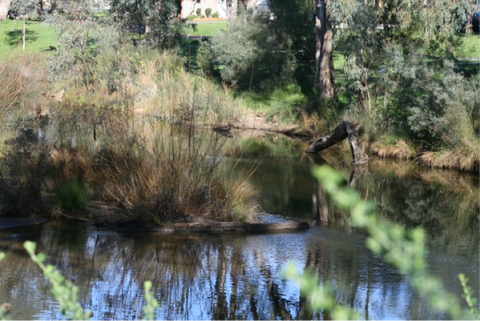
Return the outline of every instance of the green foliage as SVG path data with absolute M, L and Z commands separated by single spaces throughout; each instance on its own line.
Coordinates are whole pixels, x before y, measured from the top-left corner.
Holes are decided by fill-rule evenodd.
M 96 62 L 94 58 L 102 48 L 99 45 L 100 37 L 111 34 L 104 31 L 95 15 L 93 8 L 92 0 L 86 1 L 77 1 L 62 2 L 59 6 L 58 12 L 49 16 L 47 20 L 55 29 L 58 36 L 58 46 L 54 56 L 50 59 L 50 65 L 51 73 L 54 79 L 73 79 L 77 87 L 85 87 L 88 92 L 91 86 L 94 82 L 93 68 Z
M 202 16 L 201 15 L 201 10 L 202 12 L 201 8 L 197 8 L 196 11 L 197 18 L 198 17 Z
M 312 98 L 303 93 L 300 85 L 294 84 L 288 84 L 283 86 L 279 86 L 270 93 L 260 93 L 250 92 L 242 94 L 242 104 L 250 109 L 265 111 L 267 116 L 268 120 L 272 120 L 290 122 L 298 121 L 303 112 L 308 112 L 310 107 L 309 100 Z
M 227 22 L 225 21 L 218 21 L 220 22 L 205 23 L 199 24 L 195 24 L 195 27 L 191 27 L 189 30 L 189 34 L 191 35 L 208 36 L 217 36 L 221 31 L 227 27 Z
M 70 180 L 65 182 L 58 182 L 56 185 L 55 192 L 56 198 L 59 203 L 61 210 L 65 212 L 70 213 L 76 210 L 85 210 L 88 206 L 92 195 L 92 191 L 89 187 L 86 182 L 80 180 L 76 177 L 74 177 Z
M 151 293 L 152 283 L 151 281 L 145 281 L 144 284 L 145 299 L 146 303 L 144 307 L 143 306 L 143 310 L 145 314 L 146 320 L 155 320 L 155 313 L 159 306 L 158 302 L 155 298 Z
M 0 320 L 7 320 L 5 316 L 5 309 L 4 311 L 3 306 L 0 306 Z M 5 257 L 5 253 L 1 252 L 0 253 L 0 264 L 1 262 Z
M 214 55 L 211 49 L 211 46 L 205 41 L 201 41 L 197 53 L 197 64 L 198 66 L 206 76 L 210 77 L 213 75 L 214 71 Z
M 6 142 L 7 148 L 6 155 L 2 158 L 3 166 L 0 171 L 0 198 L 5 206 L 1 209 L 12 215 L 30 215 L 34 213 L 41 213 L 43 210 L 42 203 L 42 186 L 47 175 L 48 167 L 48 149 L 39 140 L 37 135 L 32 129 L 26 128 L 20 128 L 17 136 L 11 139 Z
M 38 0 L 12 0 L 10 4 L 9 13 L 10 17 L 24 16 L 29 15 L 36 14 L 36 11 L 40 8 L 40 4 Z
M 36 21 L 26 21 L 26 39 L 27 45 L 25 51 L 28 52 L 39 52 L 49 50 L 50 47 L 56 47 L 56 40 L 53 28 L 42 22 Z M 0 60 L 12 59 L 12 54 L 22 49 L 22 46 L 17 46 L 22 43 L 23 25 L 23 21 L 17 20 L 10 20 L 8 19 L 0 23 Z
M 413 92 L 422 94 L 414 98 L 410 107 L 410 115 L 408 121 L 410 129 L 418 136 L 432 137 L 442 142 L 451 149 L 457 148 L 470 153 L 476 153 L 478 158 L 478 137 L 474 130 L 474 120 L 478 118 L 478 112 L 480 105 L 480 98 L 478 94 L 480 87 L 479 77 L 475 77 L 470 80 L 465 79 L 463 75 L 455 72 L 453 63 L 445 61 L 443 69 L 438 78 L 434 77 L 433 71 L 427 72 L 432 76 L 428 77 L 417 76 L 412 82 L 410 87 Z
M 219 18 L 219 14 L 220 13 L 217 12 L 213 13 L 212 18 Z
M 207 18 L 210 18 L 212 10 L 211 8 L 206 8 L 205 10 L 205 14 Z
M 220 71 L 223 81 L 230 85 L 237 86 L 242 89 L 261 88 L 265 88 L 275 84 L 281 83 L 291 72 L 290 64 L 291 56 L 288 50 L 289 46 L 289 42 L 278 41 L 274 33 L 268 28 L 269 20 L 261 16 L 255 15 L 253 11 L 248 10 L 240 13 L 236 19 L 232 21 L 227 31 L 220 34 L 211 40 L 212 51 L 217 62 L 221 67 Z
M 89 310 L 85 311 L 78 302 L 78 295 L 79 289 L 70 281 L 65 279 L 55 267 L 51 265 L 45 265 L 46 255 L 42 253 L 36 254 L 35 252 L 36 246 L 35 242 L 25 241 L 24 246 L 30 257 L 41 269 L 46 277 L 52 285 L 52 289 L 51 292 L 59 304 L 61 313 L 68 319 L 79 320 L 87 320 L 93 315 Z
M 360 315 L 356 312 L 346 307 L 337 304 L 334 298 L 335 297 L 333 289 L 331 287 L 323 285 L 318 286 L 319 280 L 314 276 L 308 272 L 299 273 L 296 263 L 290 263 L 286 268 L 284 274 L 289 279 L 298 283 L 300 287 L 302 296 L 308 298 L 310 309 L 314 311 L 318 310 L 322 310 L 326 312 L 330 312 L 333 319 L 336 320 L 354 320 L 359 319 Z
M 466 47 L 464 39 L 456 34 L 467 13 L 473 10 L 468 1 L 434 0 L 429 7 L 420 2 L 390 2 L 379 8 L 374 2 L 350 1 L 332 1 L 330 8 L 334 23 L 342 23 L 356 28 L 338 28 L 335 34 L 335 48 L 343 53 L 346 59 L 343 71 L 347 79 L 346 88 L 351 100 L 350 112 L 346 114 L 346 118 L 360 120 L 366 131 L 376 136 L 388 133 L 402 133 L 431 143 L 440 141 L 442 146 L 448 148 L 457 147 L 469 153 L 474 142 L 471 127 L 474 120 L 464 108 L 469 111 L 477 102 L 477 97 L 473 97 L 475 90 L 470 91 L 466 81 L 450 63 L 444 63 L 440 60 L 433 66 L 428 64 L 424 54 L 434 54 L 447 59 L 452 59 L 460 46 Z M 468 97 L 469 103 L 464 103 L 460 96 Z
M 461 283 L 464 293 L 462 296 L 464 298 L 468 305 L 470 309 L 471 314 L 473 315 L 476 320 L 480 319 L 480 315 L 479 311 L 477 307 L 477 302 L 478 302 L 477 298 L 473 297 L 474 293 L 472 289 L 468 284 L 469 279 L 462 273 L 458 277 Z
M 110 3 L 111 7 L 110 11 L 115 22 L 118 23 L 121 29 L 125 34 L 129 34 L 133 28 L 148 27 L 150 31 L 145 36 L 141 42 L 151 47 L 164 48 L 174 48 L 180 41 L 183 35 L 183 24 L 180 20 L 176 18 L 181 7 L 180 1 L 174 0 L 163 0 L 159 9 L 159 0 L 143 0 L 139 1 L 123 0 L 112 0 Z
M 314 24 L 312 2 L 308 0 L 277 0 L 269 2 L 269 6 L 275 20 L 267 24 L 268 32 L 274 35 L 274 42 L 277 44 L 281 43 L 283 47 L 276 50 L 286 50 L 289 54 L 284 57 L 289 60 L 293 62 L 284 68 L 291 68 L 293 78 L 286 81 L 290 83 L 293 81 L 300 85 L 304 94 L 310 93 L 315 86 L 316 65 L 314 60 L 315 54 L 315 41 Z
M 193 21 L 196 17 L 197 19 L 197 16 L 192 14 L 192 15 L 189 16 L 187 20 L 189 21 Z
M 351 222 L 354 226 L 365 229 L 370 235 L 367 240 L 367 245 L 375 254 L 380 255 L 389 263 L 393 265 L 402 273 L 409 276 L 410 284 L 422 297 L 426 299 L 434 311 L 445 313 L 453 319 L 474 319 L 478 314 L 476 308 L 469 310 L 463 309 L 458 298 L 447 291 L 439 280 L 428 273 L 427 265 L 425 259 L 427 252 L 425 245 L 426 234 L 422 228 L 405 229 L 402 225 L 382 221 L 374 211 L 373 203 L 363 201 L 358 193 L 350 187 L 341 187 L 344 177 L 328 166 L 314 168 L 313 175 L 321 181 L 325 190 L 340 208 L 349 212 L 351 216 Z M 471 291 L 463 284 L 467 299 L 471 296 Z
M 306 110 L 307 105 L 308 101 L 307 97 L 303 94 L 300 86 L 292 84 L 279 88 L 275 89 L 270 96 L 270 108 L 267 113 L 267 118 L 270 119 L 277 117 L 281 120 L 294 122 L 299 118 L 302 112 Z

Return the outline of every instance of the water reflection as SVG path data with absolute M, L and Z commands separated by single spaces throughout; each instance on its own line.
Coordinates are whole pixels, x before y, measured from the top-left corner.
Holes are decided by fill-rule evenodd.
M 279 153 L 272 156 L 231 158 L 225 162 L 235 165 L 235 170 L 257 168 L 250 179 L 260 192 L 263 209 L 267 212 L 291 219 L 318 221 L 318 225 L 300 233 L 253 235 L 232 234 L 226 235 L 126 235 L 74 223 L 51 223 L 38 227 L 0 230 L 0 251 L 5 251 L 8 257 L 0 265 L 0 303 L 8 301 L 13 305 L 11 319 L 62 319 L 49 291 L 49 286 L 39 270 L 28 258 L 21 244 L 27 239 L 37 242 L 39 251 L 47 253 L 48 263 L 54 265 L 80 288 L 81 304 L 94 312 L 94 319 L 138 319 L 143 317 L 143 281 L 153 281 L 155 297 L 160 301 L 157 319 L 329 319 L 329 315 L 321 311 L 313 312 L 308 309 L 308 302 L 301 298 L 298 287 L 280 276 L 279 272 L 287 261 L 294 260 L 302 268 L 309 267 L 323 283 L 334 284 L 338 301 L 360 312 L 364 319 L 443 319 L 442 315 L 432 313 L 425 302 L 417 297 L 408 284 L 408 280 L 365 248 L 365 233 L 349 227 L 349 214 L 335 210 L 311 173 L 312 165 L 328 162 L 342 172 L 348 182 L 366 198 L 376 202 L 382 218 L 410 226 L 423 226 L 428 230 L 430 251 L 428 259 L 433 273 L 441 278 L 449 290 L 459 295 L 463 293 L 456 276 L 463 271 L 470 279 L 472 288 L 479 294 L 478 276 L 479 266 L 478 177 L 454 172 L 429 170 L 406 163 L 373 160 L 365 167 L 356 170 L 329 156 L 309 158 L 295 153 Z M 75 135 L 75 143 L 96 148 L 92 141 L 93 126 L 72 122 L 69 128 L 54 128 L 44 133 L 47 140 L 59 140 L 68 146 Z M 94 131 L 99 142 L 107 135 L 102 131 L 107 127 L 106 121 Z
M 146 280 L 153 280 L 155 295 L 161 305 L 157 315 L 159 319 L 327 319 L 328 315 L 321 312 L 311 313 L 305 300 L 301 299 L 296 285 L 280 277 L 279 273 L 284 263 L 290 260 L 296 261 L 301 268 L 308 267 L 326 283 L 333 284 L 337 290 L 336 295 L 338 301 L 359 311 L 365 319 L 426 319 L 443 317 L 431 313 L 424 302 L 418 299 L 408 285 L 408 280 L 367 250 L 364 245 L 365 236 L 357 233 L 347 233 L 334 229 L 314 228 L 304 232 L 288 234 L 246 235 L 237 234 L 222 236 L 193 235 L 187 236 L 123 235 L 86 226 L 67 226 L 63 224 L 50 223 L 39 228 L 2 230 L 0 234 L 0 249 L 9 255 L 0 272 L 0 298 L 14 305 L 12 319 L 61 319 L 58 309 L 49 292 L 49 286 L 36 266 L 29 261 L 21 245 L 26 238 L 36 241 L 40 250 L 48 254 L 48 263 L 56 266 L 80 288 L 81 304 L 93 311 L 95 319 L 137 319 L 142 317 L 143 296 L 142 283 Z M 473 280 L 478 273 L 478 258 L 435 253 L 429 260 L 434 263 L 432 271 L 448 281 L 462 270 Z M 459 287 L 449 287 L 453 292 L 461 293 Z

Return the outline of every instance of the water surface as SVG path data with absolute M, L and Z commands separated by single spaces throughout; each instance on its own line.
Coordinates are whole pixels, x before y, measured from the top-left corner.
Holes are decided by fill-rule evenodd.
M 94 319 L 138 319 L 143 317 L 142 308 L 144 304 L 143 282 L 151 279 L 155 296 L 160 303 L 156 318 L 162 319 L 324 319 L 330 316 L 320 311 L 311 312 L 306 301 L 300 297 L 298 285 L 282 278 L 281 271 L 287 262 L 294 261 L 302 268 L 309 267 L 324 283 L 333 284 L 338 302 L 357 310 L 364 319 L 444 319 L 443 315 L 433 313 L 424 300 L 418 298 L 409 285 L 408 279 L 369 251 L 364 245 L 366 236 L 363 231 L 350 227 L 348 214 L 336 211 L 311 175 L 312 166 L 327 162 L 319 157 L 309 158 L 297 153 L 264 156 L 244 154 L 242 158 L 231 156 L 225 160 L 238 168 L 257 168 L 250 180 L 259 190 L 266 221 L 299 220 L 315 223 L 309 230 L 294 233 L 209 235 L 189 234 L 168 235 L 124 234 L 83 224 L 53 222 L 33 227 L 13 228 L 0 230 L 0 250 L 6 252 L 7 258 L 0 264 L 0 301 L 13 304 L 11 319 L 62 319 L 57 305 L 49 291 L 50 287 L 37 266 L 29 260 L 22 246 L 25 240 L 36 241 L 38 250 L 47 253 L 47 263 L 54 265 L 79 287 L 81 304 L 94 312 Z M 383 219 L 398 222 L 408 227 L 423 226 L 429 234 L 429 261 L 431 272 L 441 278 L 449 291 L 461 295 L 462 290 L 457 279 L 459 273 L 466 273 L 478 298 L 479 290 L 479 200 L 478 177 L 451 171 L 435 171 L 408 163 L 373 160 L 366 166 L 354 171 L 352 167 L 333 161 L 324 155 L 365 198 L 375 201 Z

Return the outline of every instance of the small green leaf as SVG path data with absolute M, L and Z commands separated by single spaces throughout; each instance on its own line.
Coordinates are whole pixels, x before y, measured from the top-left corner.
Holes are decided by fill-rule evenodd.
M 25 249 L 26 249 L 29 254 L 35 254 L 36 244 L 35 242 L 27 241 L 24 244 Z
M 46 255 L 43 253 L 39 253 L 37 256 L 38 260 L 43 263 L 46 259 Z

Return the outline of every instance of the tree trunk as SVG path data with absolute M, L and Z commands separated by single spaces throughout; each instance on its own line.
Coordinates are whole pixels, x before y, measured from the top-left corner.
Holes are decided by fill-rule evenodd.
M 25 50 L 26 40 L 26 15 L 24 15 L 23 20 L 23 29 L 22 46 L 22 50 Z
M 355 122 L 352 123 L 344 121 L 336 127 L 334 131 L 330 134 L 322 137 L 318 139 L 309 146 L 305 152 L 314 154 L 319 152 L 332 146 L 348 138 L 350 145 L 352 153 L 353 163 L 358 164 L 364 163 L 368 160 L 368 156 L 362 152 L 358 142 L 359 138 L 357 130 L 361 127 Z
M 330 19 L 330 14 L 326 11 L 330 0 L 316 0 L 315 29 L 316 52 L 317 74 L 317 84 L 319 99 L 321 100 L 330 99 L 335 96 L 335 80 L 333 60 L 333 32 Z
M 230 26 L 232 21 L 236 19 L 237 18 L 238 6 L 238 0 L 227 0 L 227 6 L 229 2 L 230 4 L 231 5 L 227 9 L 228 15 L 227 13 L 228 23 L 229 28 Z
M 0 0 L 0 21 L 2 21 L 6 20 L 8 13 L 11 1 L 12 0 Z

